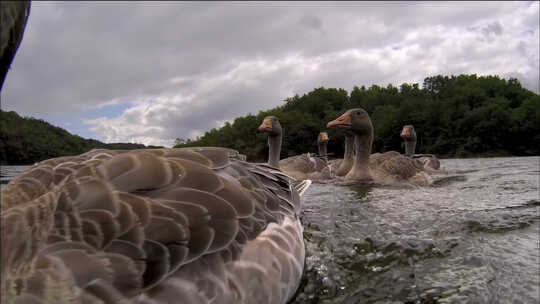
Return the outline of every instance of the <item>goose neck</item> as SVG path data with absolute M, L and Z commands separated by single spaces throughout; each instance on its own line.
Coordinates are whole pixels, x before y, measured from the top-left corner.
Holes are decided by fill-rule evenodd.
M 405 152 L 406 156 L 412 157 L 415 153 L 416 140 L 406 140 L 405 143 Z
M 323 159 L 326 164 L 328 160 L 327 155 L 327 143 L 325 142 L 320 142 L 318 145 L 318 152 L 319 156 Z
M 349 180 L 367 181 L 372 180 L 371 175 L 369 169 L 369 157 L 371 153 L 371 147 L 372 143 L 373 135 L 367 135 L 355 134 L 354 140 L 355 144 L 356 155 L 354 156 L 354 160 L 353 165 L 351 169 L 347 174 L 345 178 Z
M 272 135 L 268 136 L 268 143 L 269 149 L 268 164 L 276 168 L 279 168 L 279 163 L 281 148 L 282 140 L 282 136 L 283 135 L 280 134 L 276 135 Z

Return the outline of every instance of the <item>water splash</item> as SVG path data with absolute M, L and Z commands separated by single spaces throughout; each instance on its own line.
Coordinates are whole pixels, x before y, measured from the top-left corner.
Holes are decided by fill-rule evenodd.
M 302 285 L 293 303 L 442 303 L 469 302 L 482 303 L 501 302 L 539 302 L 540 270 L 537 266 L 540 262 L 540 222 L 539 175 L 528 174 L 531 167 L 538 166 L 538 158 L 508 158 L 497 159 L 443 160 L 445 167 L 455 169 L 451 174 L 435 178 L 435 185 L 430 187 L 392 187 L 386 186 L 317 184 L 307 192 L 303 214 L 307 252 L 306 267 Z

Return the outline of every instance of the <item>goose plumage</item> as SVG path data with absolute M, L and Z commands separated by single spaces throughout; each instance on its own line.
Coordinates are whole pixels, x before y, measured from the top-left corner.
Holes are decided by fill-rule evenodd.
M 259 131 L 268 133 L 268 145 L 269 149 L 268 164 L 273 167 L 278 168 L 293 178 L 299 180 L 303 180 L 308 179 L 315 182 L 325 180 L 332 178 L 331 169 L 327 162 L 326 154 L 326 146 L 329 139 L 327 132 L 321 132 L 318 137 L 319 151 L 319 155 L 325 155 L 322 157 L 318 157 L 309 153 L 293 156 L 279 160 L 280 156 L 282 139 L 282 128 L 278 118 L 274 116 L 266 116 L 259 127 Z
M 266 164 L 252 164 L 240 160 L 236 151 L 223 148 L 192 148 L 123 151 L 111 150 L 94 150 L 78 156 L 55 158 L 36 164 L 12 180 L 2 192 L 2 296 L 6 303 L 47 303 L 53 299 L 81 303 L 172 303 L 182 299 L 181 303 L 286 303 L 297 290 L 303 270 L 305 253 L 301 225 L 298 215 L 301 207 L 300 196 L 310 182 L 294 182 L 288 176 Z
M 326 127 L 336 127 L 347 132 L 352 132 L 354 135 L 355 148 L 356 154 L 354 158 L 352 167 L 344 177 L 345 180 L 368 183 L 391 184 L 397 184 L 406 183 L 420 185 L 425 185 L 429 184 L 429 178 L 422 168 L 422 164 L 418 161 L 407 157 L 395 151 L 371 154 L 372 143 L 373 139 L 373 127 L 369 116 L 367 112 L 360 108 L 347 110 L 343 115 L 328 123 Z
M 425 170 L 429 172 L 438 172 L 440 169 L 440 161 L 435 155 L 431 154 L 415 154 L 415 149 L 417 141 L 416 133 L 413 125 L 405 125 L 402 130 L 400 134 L 404 141 L 405 149 L 405 155 L 412 158 L 418 159 L 422 163 Z

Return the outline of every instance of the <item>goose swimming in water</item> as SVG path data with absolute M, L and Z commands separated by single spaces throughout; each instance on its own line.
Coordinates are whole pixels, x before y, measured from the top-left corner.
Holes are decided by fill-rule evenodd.
M 429 182 L 429 178 L 423 171 L 420 163 L 394 151 L 383 153 L 377 153 L 370 156 L 371 152 L 373 137 L 373 127 L 370 118 L 366 111 L 360 108 L 347 110 L 343 115 L 328 123 L 326 127 L 334 127 L 354 133 L 354 141 L 356 153 L 351 170 L 345 175 L 344 179 L 353 181 L 369 183 L 392 184 L 407 183 L 419 185 L 427 185 Z
M 1 192 L 1 279 L 0 294 L 2 303 L 148 303 L 187 303 L 191 304 L 222 303 L 270 303 L 283 304 L 290 300 L 298 287 L 303 271 L 305 252 L 299 213 L 301 206 L 300 195 L 310 186 L 310 181 L 294 181 L 280 171 L 266 164 L 246 163 L 237 151 L 224 148 L 203 147 L 197 148 L 130 150 L 93 150 L 81 155 L 56 158 L 37 163 L 14 178 Z M 4 43 L 4 0 L 2 4 L 2 46 Z
M 440 169 L 440 162 L 436 156 L 431 154 L 415 154 L 415 149 L 417 141 L 417 138 L 414 126 L 410 125 L 405 125 L 402 130 L 400 136 L 403 138 L 405 146 L 405 155 L 412 158 L 418 159 L 422 163 L 424 167 L 428 172 L 437 171 Z
M 269 149 L 268 162 L 269 165 L 279 169 L 295 179 L 301 180 L 308 179 L 314 181 L 320 181 L 330 179 L 331 175 L 330 167 L 325 158 L 313 157 L 308 153 L 300 155 L 294 156 L 279 160 L 280 156 L 282 139 L 282 128 L 278 118 L 274 116 L 266 116 L 258 129 L 260 131 L 268 133 L 268 145 Z M 319 155 L 326 154 L 326 146 L 329 139 L 325 131 L 323 135 L 319 134 Z

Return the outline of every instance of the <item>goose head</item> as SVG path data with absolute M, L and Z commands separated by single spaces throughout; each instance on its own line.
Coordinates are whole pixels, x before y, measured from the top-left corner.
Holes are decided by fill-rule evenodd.
M 281 126 L 278 118 L 274 116 L 268 116 L 263 119 L 263 121 L 259 127 L 258 130 L 269 134 L 269 136 L 277 136 L 282 134 L 282 128 Z
M 364 109 L 359 108 L 355 108 L 347 111 L 336 119 L 328 123 L 326 127 L 336 127 L 344 131 L 353 133 L 360 136 L 372 136 L 373 132 L 373 128 L 372 123 L 368 114 Z
M 414 140 L 416 140 L 416 135 L 415 130 L 413 125 L 405 125 L 402 130 L 401 134 L 400 135 L 405 141 Z
M 329 137 L 327 133 L 328 132 L 320 132 L 318 138 L 317 143 L 319 144 L 323 143 L 327 143 L 329 141 Z

